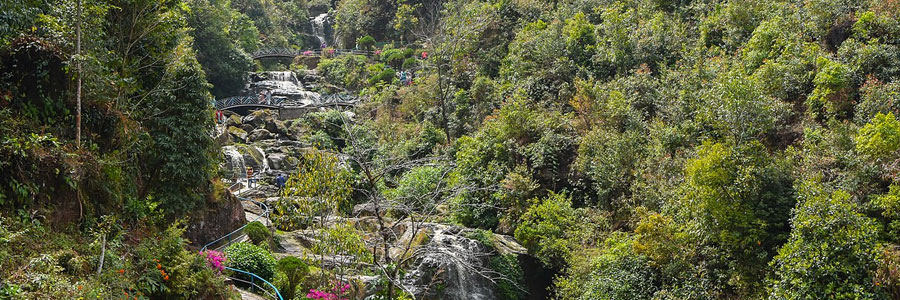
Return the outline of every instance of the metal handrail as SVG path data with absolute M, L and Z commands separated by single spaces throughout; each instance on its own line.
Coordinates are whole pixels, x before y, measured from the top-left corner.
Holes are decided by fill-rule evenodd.
M 276 107 L 280 107 L 284 105 L 285 99 L 281 98 L 277 98 L 267 99 L 262 102 L 259 101 L 259 97 L 255 95 L 247 95 L 243 96 L 234 96 L 215 100 L 215 105 L 216 109 L 224 109 L 235 106 L 244 105 L 254 105 Z
M 225 267 L 226 270 L 242 273 L 249 275 L 263 282 L 270 287 L 275 291 L 275 295 L 273 295 L 267 291 L 261 289 L 268 294 L 269 296 L 276 296 L 280 300 L 284 300 L 277 288 L 273 284 L 266 280 L 253 273 L 241 270 L 228 267 Z M 228 277 L 236 280 L 245 282 L 247 281 L 236 278 Z M 254 283 L 251 282 L 250 284 L 256 287 L 262 289 Z
M 269 48 L 267 49 L 262 49 L 255 51 L 250 54 L 251 58 L 257 59 L 267 57 L 281 57 L 310 56 L 314 55 L 317 56 L 325 54 L 330 55 L 351 54 L 371 56 L 376 53 L 372 51 L 353 49 L 338 49 L 334 48 L 316 49 L 302 49 L 280 48 Z

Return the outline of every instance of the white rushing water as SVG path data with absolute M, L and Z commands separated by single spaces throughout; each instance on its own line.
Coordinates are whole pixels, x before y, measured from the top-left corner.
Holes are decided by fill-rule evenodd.
M 235 146 L 226 146 L 221 149 L 225 156 L 230 168 L 232 178 L 237 179 L 246 178 L 246 166 L 243 155 L 239 152 Z
M 268 159 L 265 152 L 264 153 L 263 149 L 258 146 L 253 146 L 253 148 L 254 148 L 258 151 L 262 158 L 262 172 L 264 173 L 269 171 L 270 169 L 268 162 Z
M 320 44 L 325 44 L 326 41 L 325 36 L 325 23 L 328 17 L 328 13 L 323 13 L 311 19 L 311 25 L 313 30 L 313 34 L 318 38 Z
M 294 72 L 290 71 L 271 71 L 269 72 L 261 72 L 259 77 L 264 78 L 264 80 L 256 81 L 250 83 L 250 90 L 258 90 L 271 91 L 274 96 L 282 96 L 287 98 L 289 103 L 300 105 L 305 105 L 318 103 L 322 96 L 318 93 L 306 90 L 303 85 L 299 80 Z
M 423 253 L 417 262 L 418 266 L 408 272 L 403 280 L 404 285 L 413 293 L 422 296 L 434 291 L 428 280 L 437 274 L 441 274 L 444 286 L 443 291 L 439 292 L 446 300 L 488 300 L 495 299 L 492 288 L 493 284 L 476 269 L 485 268 L 485 260 L 486 254 L 476 241 L 462 236 L 457 228 L 444 225 L 436 225 L 431 241 L 425 246 Z

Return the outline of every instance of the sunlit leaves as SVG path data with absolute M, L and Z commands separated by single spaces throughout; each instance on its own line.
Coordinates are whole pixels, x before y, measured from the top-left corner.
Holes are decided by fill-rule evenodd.
M 778 252 L 771 265 L 775 270 L 775 277 L 771 284 L 770 299 L 887 299 L 876 286 L 872 279 L 872 272 L 875 268 L 877 255 L 877 228 L 872 220 L 859 213 L 856 205 L 846 192 L 838 191 L 831 193 L 819 184 L 812 182 L 803 182 L 801 186 L 801 198 L 791 221 L 792 227 L 790 239 Z
M 276 204 L 273 219 L 277 227 L 286 230 L 292 230 L 304 226 L 308 226 L 314 217 L 324 217 L 339 211 L 340 207 L 349 203 L 351 191 L 350 176 L 346 169 L 340 165 L 338 159 L 334 154 L 312 149 L 305 153 L 301 158 L 297 170 L 288 180 L 283 195 Z
M 856 146 L 857 152 L 875 159 L 884 159 L 897 157 L 897 151 L 900 150 L 900 123 L 892 113 L 885 114 L 877 113 L 872 121 L 861 128 L 856 139 Z

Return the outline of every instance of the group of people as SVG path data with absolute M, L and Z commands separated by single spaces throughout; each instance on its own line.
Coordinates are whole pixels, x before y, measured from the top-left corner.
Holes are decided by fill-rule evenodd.
M 402 85 L 411 85 L 413 82 L 413 73 L 412 73 L 408 71 L 400 71 L 396 73 Z
M 225 118 L 224 111 L 216 109 L 215 112 L 215 120 L 217 124 L 224 124 L 225 120 Z
M 258 104 L 267 104 L 267 105 L 272 103 L 272 91 L 270 90 L 260 90 L 259 93 Z
M 256 176 L 254 176 L 254 169 L 248 166 L 246 170 L 247 180 L 247 188 L 253 188 L 254 186 L 258 186 L 258 182 L 259 178 Z M 284 189 L 286 184 L 287 179 L 283 174 L 279 173 L 275 179 L 275 185 L 278 189 L 280 191 Z

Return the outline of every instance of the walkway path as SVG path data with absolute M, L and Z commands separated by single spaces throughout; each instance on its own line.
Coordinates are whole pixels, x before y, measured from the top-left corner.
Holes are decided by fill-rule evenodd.
M 240 294 L 242 299 L 247 300 L 268 300 L 268 299 L 243 289 L 239 288 L 235 288 Z

